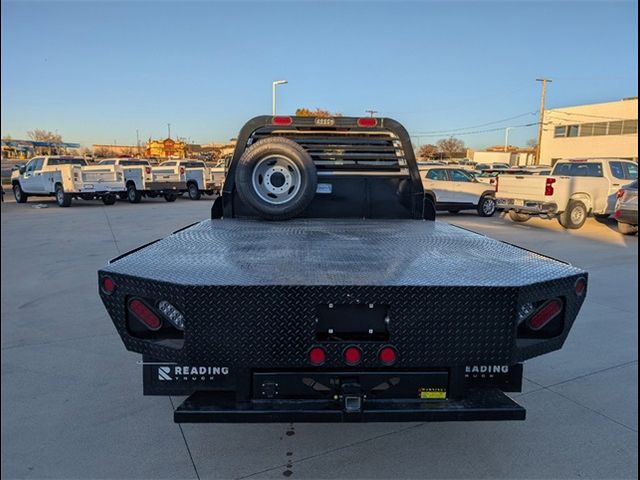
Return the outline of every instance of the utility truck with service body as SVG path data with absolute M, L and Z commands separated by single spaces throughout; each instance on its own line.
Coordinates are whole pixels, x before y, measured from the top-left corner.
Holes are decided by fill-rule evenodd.
M 531 215 L 538 215 L 550 218 L 556 217 L 563 227 L 569 229 L 581 228 L 590 214 L 597 216 L 608 216 L 614 212 L 617 193 L 621 187 L 637 179 L 637 163 L 620 159 L 595 159 L 558 160 L 549 176 L 537 175 L 500 175 L 497 182 L 496 195 L 498 207 L 508 211 L 509 217 L 516 222 L 524 222 L 530 219 Z
M 219 192 L 222 186 L 224 179 L 224 169 L 210 167 L 204 162 L 199 160 L 182 159 L 166 161 L 154 169 L 157 173 L 164 172 L 179 176 L 180 180 L 184 185 L 183 193 L 185 190 L 191 200 L 199 200 L 203 194 L 212 195 Z
M 523 361 L 561 348 L 584 301 L 587 288 L 587 273 L 566 263 L 435 220 L 435 205 L 425 193 L 407 132 L 397 121 L 385 118 L 259 116 L 249 121 L 240 132 L 221 195 L 212 204 L 211 217 L 116 258 L 98 272 L 98 292 L 126 348 L 142 355 L 144 395 L 183 395 L 189 397 L 174 411 L 175 422 L 318 422 L 523 420 L 526 411 L 505 393 L 521 391 Z
M 98 165 L 103 165 L 108 166 L 113 165 L 119 168 L 123 172 L 126 190 L 120 193 L 121 198 L 125 198 L 131 203 L 139 203 L 143 196 L 153 198 L 158 196 L 175 197 L 178 193 L 182 193 L 182 183 L 173 181 L 170 177 L 167 181 L 160 179 L 161 175 L 154 176 L 152 172 L 152 167 L 148 159 L 128 158 L 111 158 L 100 161 Z
M 88 165 L 82 157 L 64 156 L 42 156 L 31 159 L 27 164 L 12 172 L 11 179 L 13 192 L 17 203 L 25 203 L 30 196 L 55 196 L 57 204 L 61 207 L 69 207 L 75 197 L 86 200 L 101 199 L 105 205 L 111 205 L 115 203 L 117 193 L 124 190 L 124 177 L 122 172 L 115 166 Z

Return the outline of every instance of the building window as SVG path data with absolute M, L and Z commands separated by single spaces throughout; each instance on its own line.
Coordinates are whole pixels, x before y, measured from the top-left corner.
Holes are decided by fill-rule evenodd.
M 637 119 L 633 120 L 623 120 L 622 134 L 633 134 L 638 132 L 638 120 Z
M 565 126 L 556 126 L 554 130 L 554 137 L 556 138 L 561 137 L 565 137 L 567 132 L 567 127 Z
M 607 130 L 608 122 L 599 122 L 593 124 L 593 135 L 605 135 L 607 134 Z
M 620 135 L 622 132 L 623 122 L 621 121 L 611 121 L 613 122 L 609 122 L 608 136 L 609 135 Z
M 592 123 L 585 123 L 580 126 L 580 136 L 592 136 L 593 134 L 593 128 L 594 124 Z
M 569 137 L 577 137 L 579 133 L 579 125 L 570 125 L 568 126 L 567 135 Z

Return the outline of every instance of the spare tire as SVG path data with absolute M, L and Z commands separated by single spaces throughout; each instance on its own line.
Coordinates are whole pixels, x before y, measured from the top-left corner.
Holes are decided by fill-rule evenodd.
M 238 162 L 235 178 L 235 186 L 240 199 L 254 209 L 260 217 L 269 220 L 282 220 L 292 218 L 300 214 L 308 207 L 315 195 L 317 186 L 317 170 L 311 157 L 300 145 L 290 139 L 279 137 L 270 137 L 258 141 L 245 150 Z

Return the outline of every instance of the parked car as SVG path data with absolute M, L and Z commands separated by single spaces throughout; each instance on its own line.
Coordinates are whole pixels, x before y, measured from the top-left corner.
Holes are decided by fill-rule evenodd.
M 119 194 L 122 199 L 127 199 L 132 203 L 140 203 L 142 196 L 153 198 L 160 196 L 168 197 L 176 195 L 184 191 L 184 182 L 167 180 L 160 180 L 158 175 L 154 180 L 151 163 L 147 159 L 131 158 L 109 158 L 99 162 L 99 165 L 109 166 L 113 165 L 120 168 L 124 176 L 126 190 Z
M 421 171 L 422 182 L 425 190 L 425 195 L 429 196 L 434 202 L 437 210 L 447 210 L 452 213 L 457 213 L 463 210 L 476 210 L 480 216 L 487 217 L 492 216 L 496 211 L 495 190 L 493 186 L 480 182 L 471 174 L 464 169 L 447 166 L 433 166 Z
M 636 163 L 620 159 L 597 159 L 584 159 L 563 160 L 556 163 L 551 176 L 533 175 L 503 175 L 499 177 L 496 195 L 498 206 L 509 212 L 509 217 L 516 222 L 525 222 L 533 215 L 540 215 L 550 218 L 556 217 L 562 226 L 569 229 L 578 229 L 584 224 L 589 214 L 600 216 L 607 216 L 613 213 L 616 199 L 616 194 L 621 187 L 637 179 L 638 168 Z
M 42 156 L 31 159 L 27 164 L 12 172 L 11 179 L 13 192 L 17 203 L 25 203 L 29 196 L 50 196 L 55 195 L 57 204 L 61 207 L 70 207 L 73 198 L 81 198 L 87 200 L 98 198 L 102 200 L 105 205 L 112 205 L 116 200 L 116 194 L 124 190 L 124 175 L 114 166 L 87 165 L 83 157 L 63 156 Z
M 617 222 L 618 230 L 625 235 L 632 235 L 637 234 L 638 230 L 638 180 L 625 186 L 618 191 L 616 196 L 617 198 L 615 210 L 612 216 Z

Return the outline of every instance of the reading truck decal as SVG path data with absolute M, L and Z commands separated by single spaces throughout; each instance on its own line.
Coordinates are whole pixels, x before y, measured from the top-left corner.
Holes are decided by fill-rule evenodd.
M 181 366 L 175 365 L 173 366 L 160 366 L 157 371 L 158 375 L 158 380 L 163 381 L 199 381 L 214 380 L 216 376 L 225 375 L 229 374 L 229 367 L 193 366 Z

